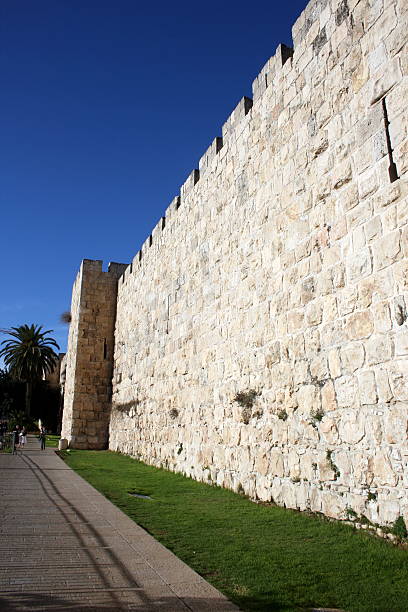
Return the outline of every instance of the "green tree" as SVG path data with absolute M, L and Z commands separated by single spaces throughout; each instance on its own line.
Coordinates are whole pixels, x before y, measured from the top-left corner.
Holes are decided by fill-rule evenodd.
M 5 333 L 12 337 L 2 342 L 3 347 L 0 351 L 0 357 L 4 357 L 4 362 L 10 373 L 15 379 L 24 381 L 26 386 L 25 401 L 25 406 L 26 414 L 30 416 L 32 390 L 33 385 L 36 381 L 40 380 L 54 369 L 58 361 L 58 355 L 54 352 L 53 347 L 59 349 L 58 345 L 54 339 L 48 336 L 53 330 L 42 331 L 42 326 L 37 326 L 33 324 L 31 326 L 25 325 L 17 327 L 13 327 L 9 330 L 1 330 Z

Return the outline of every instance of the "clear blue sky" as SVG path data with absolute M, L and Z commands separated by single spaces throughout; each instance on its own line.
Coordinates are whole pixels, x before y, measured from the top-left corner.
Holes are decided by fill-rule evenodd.
M 229 0 L 205 3 L 121 0 L 2 0 L 0 10 L 0 158 L 1 248 L 0 328 L 35 323 L 51 330 L 65 352 L 67 327 L 58 321 L 62 312 L 70 309 L 72 283 L 83 258 L 130 262 L 214 137 L 221 134 L 221 126 L 243 95 L 251 95 L 251 83 L 281 41 L 291 45 L 291 26 L 307 4 L 306 0 L 241 2 Z

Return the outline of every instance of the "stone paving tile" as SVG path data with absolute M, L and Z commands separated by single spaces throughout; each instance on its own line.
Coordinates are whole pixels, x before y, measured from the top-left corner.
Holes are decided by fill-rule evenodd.
M 88 612 L 106 610 L 175 611 L 238 610 L 226 598 L 160 544 L 63 463 L 51 449 L 40 452 L 36 438 L 29 438 L 27 448 L 15 456 L 0 455 L 0 611 L 5 612 L 75 610 Z

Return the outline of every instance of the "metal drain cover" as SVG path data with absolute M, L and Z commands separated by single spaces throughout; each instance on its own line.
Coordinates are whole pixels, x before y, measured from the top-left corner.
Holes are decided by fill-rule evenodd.
M 131 492 L 127 492 L 129 493 L 129 495 L 139 498 L 144 499 L 153 499 L 153 498 L 147 495 L 140 494 Z

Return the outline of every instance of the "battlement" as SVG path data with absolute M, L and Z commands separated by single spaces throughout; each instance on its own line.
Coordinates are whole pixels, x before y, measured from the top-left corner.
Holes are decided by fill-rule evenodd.
M 254 104 L 263 105 L 263 96 L 268 95 L 278 102 L 274 107 L 273 121 L 279 121 L 281 117 L 286 122 L 285 106 L 289 106 L 295 90 L 294 82 L 318 55 L 331 35 L 336 43 L 335 31 L 350 17 L 350 7 L 356 4 L 355 0 L 348 1 L 311 0 L 292 27 L 293 48 L 283 43 L 279 44 L 274 54 L 268 60 L 252 83 L 253 99 L 244 96 L 233 110 L 221 128 L 222 135 L 216 137 L 200 159 L 197 168 L 193 169 L 180 189 L 180 193 L 171 203 L 167 209 L 164 216 L 153 230 L 152 235 L 174 223 L 183 223 L 184 214 L 178 216 L 178 209 L 186 203 L 203 175 L 207 173 L 208 168 L 214 164 L 221 152 L 223 157 L 228 154 L 235 141 L 245 129 L 252 119 L 251 110 Z M 149 255 L 150 240 L 148 237 L 135 258 L 141 263 L 143 258 Z M 320 61 L 327 62 L 327 57 L 322 57 Z M 382 89 L 380 83 L 376 89 Z M 332 3 L 337 8 L 331 8 Z

